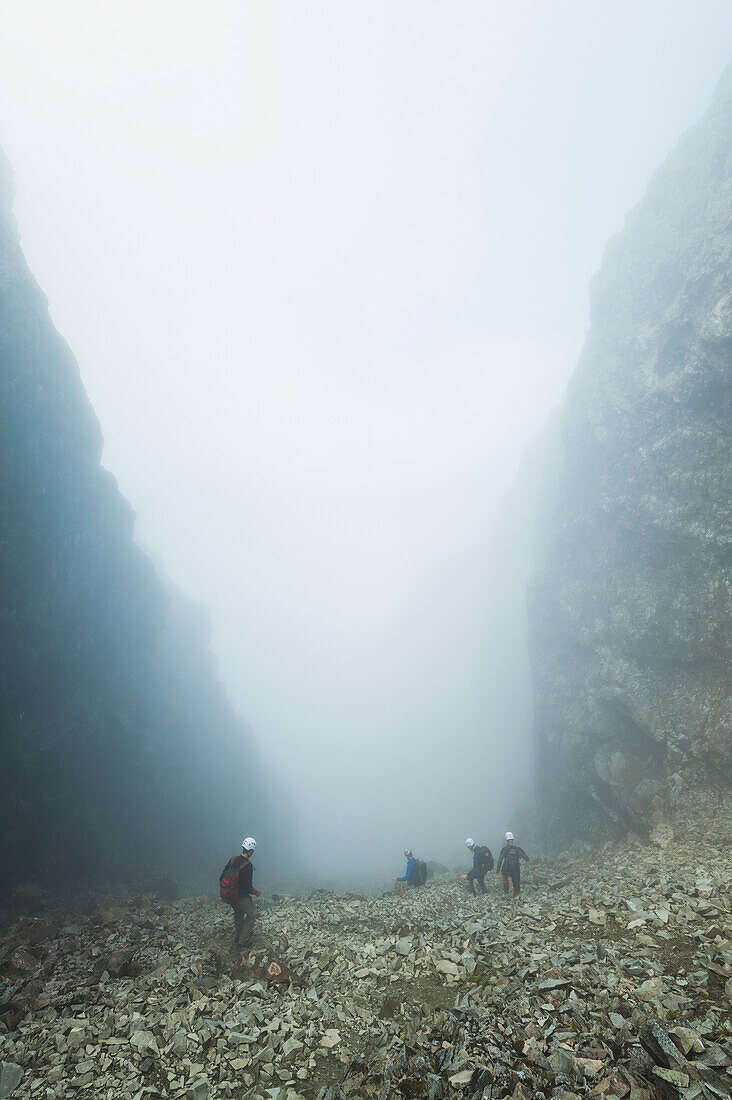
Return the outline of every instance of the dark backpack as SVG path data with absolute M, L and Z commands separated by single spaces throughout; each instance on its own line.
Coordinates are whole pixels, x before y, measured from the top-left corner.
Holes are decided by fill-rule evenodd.
M 491 851 L 487 847 L 479 846 L 477 850 L 479 855 L 479 866 L 482 871 L 489 871 L 493 869 L 494 863 L 493 857 Z
M 505 865 L 506 869 L 512 872 L 519 866 L 520 857 L 518 849 L 513 845 L 509 845 L 505 857 Z
M 417 859 L 417 863 L 414 876 L 414 882 L 415 886 L 420 886 L 425 884 L 427 879 L 427 864 L 423 861 Z
M 226 866 L 220 876 L 220 900 L 226 903 L 233 905 L 240 899 L 239 884 L 239 874 L 242 867 L 247 861 L 243 856 L 238 855 L 229 860 Z

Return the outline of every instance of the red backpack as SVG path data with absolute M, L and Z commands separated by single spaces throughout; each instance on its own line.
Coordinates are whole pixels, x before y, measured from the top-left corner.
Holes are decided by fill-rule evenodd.
M 242 868 L 248 861 L 243 855 L 237 855 L 229 860 L 220 877 L 220 901 L 233 905 L 240 899 L 239 886 L 239 874 Z

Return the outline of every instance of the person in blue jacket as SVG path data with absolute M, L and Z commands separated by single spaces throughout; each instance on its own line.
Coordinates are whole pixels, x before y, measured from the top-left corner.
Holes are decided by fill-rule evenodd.
M 404 875 L 393 879 L 396 885 L 395 888 L 398 892 L 404 891 L 405 887 L 398 884 L 404 883 L 408 887 L 415 887 L 418 885 L 416 876 L 419 861 L 414 855 L 411 849 L 407 849 L 403 852 L 407 860 L 406 871 Z

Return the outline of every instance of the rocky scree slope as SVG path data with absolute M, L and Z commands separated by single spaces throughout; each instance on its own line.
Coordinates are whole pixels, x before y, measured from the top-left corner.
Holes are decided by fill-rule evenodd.
M 562 407 L 558 459 L 551 476 L 552 507 L 540 533 L 541 560 L 529 594 L 529 634 L 534 683 L 537 778 L 546 823 L 558 839 L 576 835 L 601 837 L 647 821 L 655 797 L 665 798 L 689 782 L 729 782 L 730 738 L 730 374 L 732 359 L 732 68 L 727 70 L 707 115 L 688 133 L 651 182 L 644 200 L 628 217 L 624 231 L 610 243 L 591 293 L 591 329 Z
M 203 611 L 167 590 L 133 540 L 134 515 L 110 474 L 101 467 L 102 436 L 72 355 L 50 320 L 47 301 L 25 264 L 11 210 L 13 193 L 10 168 L 0 153 L 0 602 L 4 611 L 0 623 L 0 791 L 0 892 L 5 895 L 32 882 L 72 881 L 100 870 L 107 877 L 146 863 L 174 873 L 211 859 L 213 843 L 229 846 L 241 834 L 243 802 L 256 821 L 257 793 L 266 798 L 248 733 L 233 713 L 218 681 L 208 646 L 208 626 Z
M 473 898 L 449 875 L 401 898 L 392 893 L 367 898 L 319 891 L 305 898 L 268 899 L 261 910 L 253 953 L 233 953 L 231 912 L 204 896 L 164 906 L 148 896 L 99 898 L 87 913 L 70 917 L 30 912 L 0 940 L 0 1058 L 9 1096 L 202 1100 L 249 1097 L 269 1100 L 450 1097 L 578 1100 L 588 1096 L 634 1100 L 712 1100 L 728 1096 L 732 1082 L 732 929 L 730 915 L 732 803 L 705 795 L 691 803 L 657 834 L 657 843 L 608 846 L 580 864 L 566 858 L 533 861 L 527 866 L 524 896 L 515 903 L 502 895 L 496 880 L 486 897 Z

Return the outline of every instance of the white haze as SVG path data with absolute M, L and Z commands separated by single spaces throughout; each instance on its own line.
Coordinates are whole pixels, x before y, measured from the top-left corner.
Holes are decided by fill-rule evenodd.
M 731 50 L 732 10 L 727 2 L 388 2 L 305 4 L 6 0 L 0 6 L 0 139 L 16 169 L 18 220 L 28 261 L 50 299 L 52 317 L 74 351 L 105 436 L 104 460 L 138 513 L 137 539 L 179 586 L 210 609 L 221 678 L 259 741 L 266 769 L 281 777 L 299 822 L 293 842 L 324 877 L 366 881 L 401 872 L 403 846 L 452 864 L 463 859 L 467 832 L 495 847 L 505 827 L 520 835 L 531 794 L 530 710 L 521 607 L 529 541 L 521 499 L 512 502 L 520 457 L 560 398 L 587 326 L 587 285 L 605 244 L 681 132 L 700 115 Z M 257 867 L 276 871 L 279 856 L 262 846 Z M 258 832 L 242 805 L 242 831 Z

